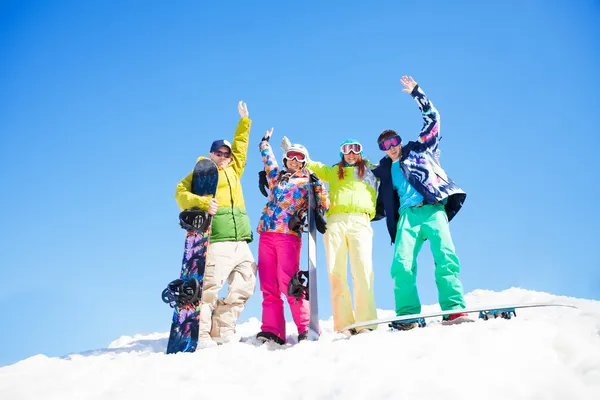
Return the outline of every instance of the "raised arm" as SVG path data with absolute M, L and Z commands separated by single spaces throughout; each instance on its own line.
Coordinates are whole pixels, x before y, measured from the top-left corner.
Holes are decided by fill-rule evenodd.
M 269 140 L 273 132 L 274 127 L 265 133 L 265 135 L 259 145 L 260 150 L 267 179 L 269 188 L 272 188 L 275 184 L 279 170 L 278 164 L 276 158 L 270 145 Z
M 324 164 L 308 159 L 306 165 L 306 167 L 316 174 L 319 179 L 324 182 L 329 182 L 329 174 L 331 167 L 325 166 Z
M 424 122 L 423 126 L 419 135 L 418 142 L 424 144 L 425 146 L 435 148 L 438 144 L 440 136 L 439 134 L 440 126 L 440 117 L 439 113 L 413 78 L 409 76 L 403 76 L 401 82 L 404 87 L 403 91 L 410 94 L 415 100 L 418 106 L 421 111 Z
M 242 176 L 246 164 L 247 154 L 249 143 L 249 136 L 251 124 L 251 121 L 248 116 L 249 115 L 246 104 L 241 101 L 238 104 L 238 111 L 241 118 L 237 126 L 232 143 L 232 165 L 238 176 Z

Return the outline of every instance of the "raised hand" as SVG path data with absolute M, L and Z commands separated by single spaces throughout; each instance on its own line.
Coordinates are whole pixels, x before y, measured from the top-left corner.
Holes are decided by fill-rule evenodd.
M 291 143 L 287 136 L 284 136 L 282 139 L 280 147 L 281 147 L 284 152 L 287 152 L 287 150 L 290 146 L 291 148 Z
M 239 101 L 238 106 L 238 111 L 240 115 L 241 118 L 248 118 L 249 116 L 249 114 L 246 103 L 242 101 Z
M 410 94 L 414 89 L 417 85 L 417 83 L 412 77 L 404 75 L 400 80 L 401 84 L 406 88 L 403 91 Z
M 272 127 L 270 130 L 266 131 L 266 133 L 264 137 L 264 140 L 269 140 L 273 132 L 274 128 Z

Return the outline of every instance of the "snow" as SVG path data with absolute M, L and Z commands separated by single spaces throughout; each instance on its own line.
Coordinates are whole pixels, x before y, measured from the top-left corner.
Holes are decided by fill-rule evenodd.
M 405 398 L 434 399 L 600 399 L 600 302 L 512 288 L 501 292 L 478 290 L 466 295 L 467 306 L 543 302 L 575 305 L 578 309 L 551 307 L 517 311 L 517 319 L 484 321 L 453 326 L 441 326 L 438 319 L 429 319 L 427 328 L 403 332 L 390 332 L 384 324 L 375 332 L 344 339 L 332 332 L 331 319 L 322 323 L 323 335 L 319 341 L 295 343 L 295 327 L 289 323 L 289 345 L 266 344 L 259 347 L 253 337 L 260 329 L 260 322 L 255 317 L 237 327 L 243 341 L 197 351 L 191 354 L 164 355 L 168 333 L 120 337 L 103 349 L 56 358 L 37 355 L 0 369 L 0 398 L 14 400 L 27 399 L 112 399 L 169 399 L 173 398 L 220 399 L 378 399 Z M 393 316 L 393 311 L 379 310 L 379 317 Z M 436 306 L 425 306 L 423 311 L 436 311 Z

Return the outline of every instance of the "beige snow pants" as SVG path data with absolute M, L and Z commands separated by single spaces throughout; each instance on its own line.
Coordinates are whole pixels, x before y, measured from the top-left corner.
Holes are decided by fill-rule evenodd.
M 219 342 L 234 334 L 236 323 L 248 300 L 254 292 L 256 283 L 257 265 L 246 241 L 226 241 L 209 244 L 205 269 L 199 329 L 199 341 L 212 339 Z M 219 292 L 223 287 L 226 281 L 228 285 L 228 294 L 222 298 L 218 298 Z

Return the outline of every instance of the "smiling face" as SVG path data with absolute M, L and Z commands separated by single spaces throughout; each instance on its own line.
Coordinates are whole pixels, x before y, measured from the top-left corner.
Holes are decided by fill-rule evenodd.
M 348 154 L 344 154 L 344 160 L 347 164 L 351 165 L 355 165 L 361 159 L 360 155 L 351 152 Z
M 303 166 L 303 162 L 300 162 L 295 159 L 291 159 L 293 160 L 286 160 L 287 168 L 287 169 L 292 171 L 296 171 L 300 170 Z
M 391 147 L 387 150 L 384 152 L 393 160 L 391 161 L 396 161 L 401 157 L 402 151 L 401 153 L 402 148 L 401 144 L 399 145 L 393 146 Z
M 218 167 L 223 168 L 227 167 L 231 161 L 231 153 L 230 149 L 226 146 L 221 146 L 214 152 L 209 152 L 209 157 Z

